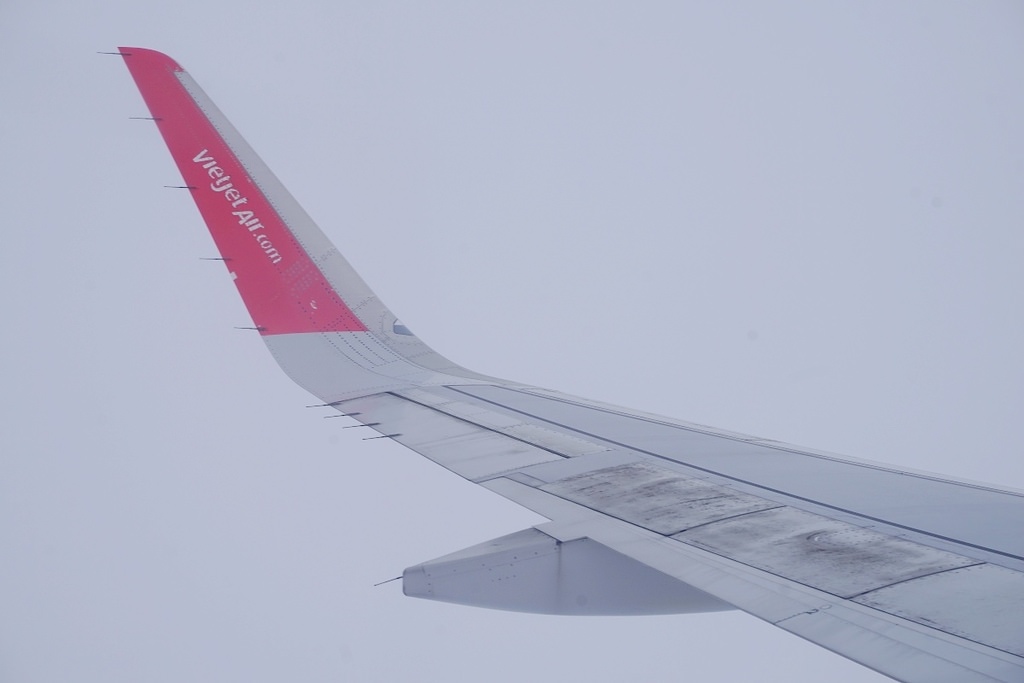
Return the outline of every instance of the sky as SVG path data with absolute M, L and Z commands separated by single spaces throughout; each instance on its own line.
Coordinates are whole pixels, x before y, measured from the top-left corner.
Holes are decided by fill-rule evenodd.
M 385 440 L 369 441 L 307 405 L 314 401 L 281 373 L 254 332 L 222 265 L 194 208 L 167 153 L 147 113 L 121 59 L 95 53 L 131 44 L 165 51 L 187 68 L 393 311 L 435 349 L 471 369 L 656 413 L 853 456 L 1023 489 L 1024 292 L 1024 6 L 1011 2 L 655 3 L 557 2 L 89 2 L 0 2 L 0 156 L 5 219 L 0 255 L 4 321 L 0 363 L 0 681 L 489 681 L 878 681 L 884 678 L 742 613 L 638 618 L 566 618 L 488 611 L 404 598 L 398 582 L 374 587 L 410 566 L 544 521 Z

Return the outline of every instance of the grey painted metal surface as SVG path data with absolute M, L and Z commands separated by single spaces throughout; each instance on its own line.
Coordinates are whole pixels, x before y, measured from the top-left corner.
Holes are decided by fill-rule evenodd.
M 525 442 L 512 439 L 498 432 L 484 429 L 472 423 L 391 394 L 380 394 L 346 402 L 344 410 L 358 413 L 361 421 L 372 424 L 373 428 L 465 478 L 475 481 L 486 479 L 536 464 L 562 459 L 563 456 Z
M 930 626 L 978 642 L 986 643 L 1015 655 L 1024 656 L 1024 629 L 1021 624 L 1024 613 L 1024 574 L 989 564 L 982 564 L 915 579 L 877 590 L 856 598 L 856 602 Z
M 978 563 L 972 559 L 788 507 L 780 507 L 707 525 L 678 534 L 677 539 L 838 596 L 848 598 L 914 578 Z
M 484 428 L 500 432 L 516 440 L 532 444 L 567 457 L 586 455 L 611 450 L 608 446 L 555 429 L 524 420 L 521 416 L 499 412 L 492 407 L 476 402 L 469 402 L 457 394 L 436 388 L 426 389 L 421 388 L 404 390 L 395 393 L 403 398 L 419 403 L 436 411 Z
M 691 477 L 685 477 L 650 463 L 633 463 L 599 470 L 572 477 L 541 487 L 546 491 L 662 534 L 671 534 L 728 518 L 777 507 L 778 503 L 735 491 Z
M 410 596 L 513 611 L 570 615 L 615 615 L 688 613 L 730 610 L 731 605 L 589 539 L 583 538 L 562 542 L 536 529 L 527 529 L 406 569 L 403 574 L 403 591 Z

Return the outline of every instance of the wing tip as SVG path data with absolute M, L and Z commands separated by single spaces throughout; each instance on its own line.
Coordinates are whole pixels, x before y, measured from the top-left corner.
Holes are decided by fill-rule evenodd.
M 154 66 L 162 66 L 174 71 L 185 71 L 176 61 L 166 54 L 159 51 L 147 48 L 122 46 L 117 49 L 124 58 L 130 65 L 134 60 L 137 64 L 139 60 L 145 61 Z

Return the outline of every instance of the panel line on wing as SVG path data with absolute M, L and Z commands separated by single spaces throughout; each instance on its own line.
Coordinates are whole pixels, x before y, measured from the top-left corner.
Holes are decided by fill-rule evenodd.
M 663 454 L 586 430 L 519 408 L 468 391 L 469 387 L 449 386 L 448 389 L 522 415 L 620 448 L 634 451 L 669 463 L 699 471 L 757 489 L 773 493 L 788 498 L 875 522 L 940 540 L 956 546 L 971 548 L 1014 560 L 1024 561 L 1024 556 L 1011 552 L 994 548 L 872 515 L 795 493 L 706 467 L 672 458 Z M 516 393 L 516 389 L 499 387 Z
M 975 482 L 946 479 L 929 473 L 918 472 L 877 463 L 837 456 L 811 450 L 801 449 L 777 440 L 751 436 L 696 424 L 670 420 L 652 415 L 627 412 L 594 402 L 586 402 L 549 390 L 539 392 L 519 387 L 501 386 L 496 388 L 509 392 L 561 403 L 641 422 L 732 441 L 739 443 L 750 444 L 782 452 L 848 465 L 937 482 L 944 484 L 953 483 L 959 486 L 1000 494 L 1024 498 L 1024 492 L 996 488 Z M 458 391 L 461 388 L 452 386 L 451 389 Z M 516 409 L 509 406 L 504 406 L 512 411 Z M 476 397 L 482 400 L 489 400 L 482 397 Z
M 427 389 L 410 389 L 391 393 L 422 406 L 470 423 L 481 428 L 496 432 L 511 439 L 525 443 L 550 452 L 564 458 L 591 455 L 612 450 L 606 446 L 571 435 L 526 422 L 485 408 L 477 404 L 465 402 L 444 396 Z

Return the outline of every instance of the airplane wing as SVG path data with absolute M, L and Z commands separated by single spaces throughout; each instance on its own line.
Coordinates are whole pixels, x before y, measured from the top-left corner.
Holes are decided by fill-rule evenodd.
M 189 75 L 169 57 L 150 49 L 120 49 L 264 343 L 287 374 L 328 406 L 454 472 L 546 517 L 550 522 L 411 567 L 403 575 L 404 592 L 413 596 L 502 609 L 555 614 L 653 614 L 740 609 L 900 681 L 1024 681 L 1024 493 L 848 458 L 626 409 L 471 372 L 445 359 L 412 334 L 377 297 Z

